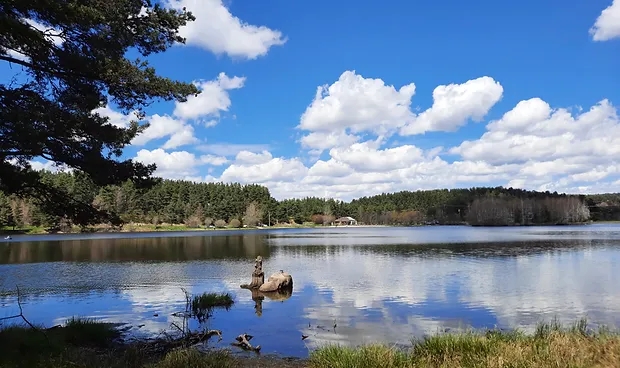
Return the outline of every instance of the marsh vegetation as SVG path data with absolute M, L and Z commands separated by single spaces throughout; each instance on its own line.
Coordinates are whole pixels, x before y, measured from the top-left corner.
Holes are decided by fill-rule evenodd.
M 136 341 L 126 342 L 121 339 L 121 334 L 114 325 L 97 322 L 92 320 L 72 319 L 63 326 L 50 329 L 35 329 L 19 326 L 10 326 L 0 329 L 0 367 L 30 367 L 53 368 L 65 367 L 156 368 L 172 368 L 191 367 L 195 368 L 260 366 L 271 367 L 350 368 L 413 368 L 468 367 L 492 368 L 507 367 L 615 367 L 620 359 L 620 334 L 604 328 L 589 330 L 585 321 L 580 321 L 567 329 L 556 323 L 540 324 L 534 334 L 526 334 L 520 331 L 507 331 L 493 330 L 440 334 L 413 341 L 411 349 L 401 349 L 385 345 L 368 345 L 354 348 L 331 345 L 322 347 L 312 353 L 307 360 L 289 360 L 282 358 L 236 357 L 227 350 L 201 350 L 185 346 L 168 349 L 146 342 Z

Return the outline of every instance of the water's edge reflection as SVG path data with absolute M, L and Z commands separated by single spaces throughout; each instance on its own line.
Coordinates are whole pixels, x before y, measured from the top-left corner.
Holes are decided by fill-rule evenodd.
M 444 230 L 424 229 L 341 229 L 337 231 L 307 231 L 279 233 L 232 234 L 225 236 L 67 240 L 48 242 L 17 242 L 0 245 L 0 317 L 15 312 L 14 291 L 18 284 L 24 293 L 24 311 L 33 322 L 52 325 L 74 315 L 99 318 L 112 322 L 131 323 L 136 334 L 155 334 L 168 327 L 184 303 L 183 287 L 191 292 L 222 291 L 232 293 L 237 303 L 230 311 L 219 311 L 207 322 L 210 328 L 221 329 L 228 338 L 247 332 L 259 338 L 265 352 L 302 356 L 320 344 L 333 343 L 356 345 L 372 342 L 408 343 L 411 337 L 450 329 L 474 327 L 531 328 L 538 322 L 556 317 L 567 323 L 586 316 L 594 323 L 617 325 L 620 320 L 620 275 L 615 271 L 620 259 L 620 226 L 497 230 L 468 228 Z M 266 297 L 238 287 L 248 280 L 256 255 L 263 256 L 267 275 L 283 268 L 294 276 L 295 288 L 291 294 Z M 469 240 L 467 244 L 453 244 L 457 238 Z M 302 341 L 301 334 L 310 336 Z

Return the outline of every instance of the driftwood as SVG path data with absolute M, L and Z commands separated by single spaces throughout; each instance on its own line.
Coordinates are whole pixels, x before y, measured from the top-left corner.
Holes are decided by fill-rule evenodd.
M 170 325 L 178 330 L 181 334 L 181 338 L 175 340 L 183 343 L 189 346 L 197 344 L 208 338 L 215 335 L 220 336 L 218 341 L 222 341 L 222 332 L 219 330 L 190 331 L 188 328 L 183 328 L 179 327 L 176 323 L 172 322 Z M 186 324 L 184 322 L 184 327 Z
M 240 347 L 246 350 L 252 350 L 250 351 L 260 352 L 261 347 L 262 346 L 258 345 L 254 347 L 250 344 L 249 340 L 250 340 L 254 337 L 245 333 L 236 337 L 236 342 L 233 342 L 232 345 Z
M 251 284 L 244 284 L 240 286 L 243 288 L 252 289 L 256 289 L 260 287 L 264 284 L 264 273 L 262 267 L 262 258 L 259 254 L 255 261 L 255 266 L 252 275 Z
M 148 354 L 155 355 L 163 355 L 178 348 L 187 348 L 201 343 L 209 339 L 211 336 L 218 335 L 220 340 L 222 340 L 222 333 L 218 330 L 206 330 L 199 332 L 192 332 L 187 334 L 180 338 L 174 337 L 169 334 L 165 331 L 162 331 L 156 338 L 140 339 L 133 339 L 131 345 Z
M 204 331 L 190 334 L 187 339 L 189 343 L 190 346 L 193 345 L 200 343 L 206 339 L 208 339 L 212 336 L 216 335 L 219 337 L 218 342 L 222 340 L 222 332 L 219 330 L 206 330 Z

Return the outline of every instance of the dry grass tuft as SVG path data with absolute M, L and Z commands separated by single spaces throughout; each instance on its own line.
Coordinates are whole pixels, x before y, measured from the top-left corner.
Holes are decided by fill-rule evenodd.
M 442 334 L 415 341 L 410 351 L 404 351 L 382 345 L 365 346 L 358 348 L 347 348 L 335 346 L 328 346 L 311 353 L 310 366 L 316 368 L 368 368 L 372 367 L 389 368 L 450 368 L 454 367 L 479 368 L 527 367 L 536 368 L 559 367 L 620 367 L 620 335 L 601 328 L 596 332 L 588 331 L 586 321 L 580 321 L 571 328 L 563 329 L 556 323 L 540 325 L 535 334 L 529 335 L 519 332 L 488 331 L 483 333 Z
M 181 349 L 169 353 L 159 362 L 151 366 L 151 368 L 233 368 L 238 366 L 237 362 L 226 351 L 215 351 L 205 354 L 193 349 Z

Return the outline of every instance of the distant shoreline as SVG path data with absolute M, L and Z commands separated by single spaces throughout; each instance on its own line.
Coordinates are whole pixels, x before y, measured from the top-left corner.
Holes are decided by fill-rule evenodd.
M 266 230 L 293 229 L 348 228 L 372 228 L 395 227 L 417 227 L 426 225 L 407 226 L 385 225 L 330 225 L 326 226 L 320 225 L 279 225 L 260 227 L 244 227 L 236 228 L 230 227 L 220 228 L 198 227 L 189 227 L 185 225 L 163 225 L 159 226 L 142 224 L 126 224 L 120 229 L 107 226 L 91 226 L 83 230 L 78 227 L 74 227 L 72 232 L 50 232 L 42 227 L 31 227 L 12 229 L 0 229 L 0 235 L 40 235 L 63 234 L 87 234 L 91 233 L 95 234 L 108 233 L 135 233 L 158 232 L 198 232 L 213 231 Z
M 121 228 L 102 225 L 92 226 L 82 229 L 75 226 L 71 232 L 49 232 L 43 227 L 36 227 L 34 226 L 14 229 L 6 228 L 0 229 L 0 235 L 39 235 L 62 234 L 114 233 L 130 233 L 163 232 L 230 231 L 249 230 L 269 230 L 292 229 L 319 229 L 356 228 L 380 228 L 397 227 L 401 228 L 422 227 L 433 227 L 438 226 L 442 227 L 457 226 L 486 227 L 519 227 L 523 226 L 530 227 L 565 226 L 574 226 L 594 224 L 619 224 L 620 221 L 592 221 L 588 222 L 564 224 L 502 225 L 470 225 L 466 223 L 452 224 L 434 224 L 402 225 L 326 225 L 304 224 L 286 225 L 280 224 L 271 226 L 259 227 L 246 227 L 234 228 L 230 227 L 220 228 L 198 227 L 189 227 L 185 225 L 177 224 L 149 225 L 151 224 L 125 224 Z

